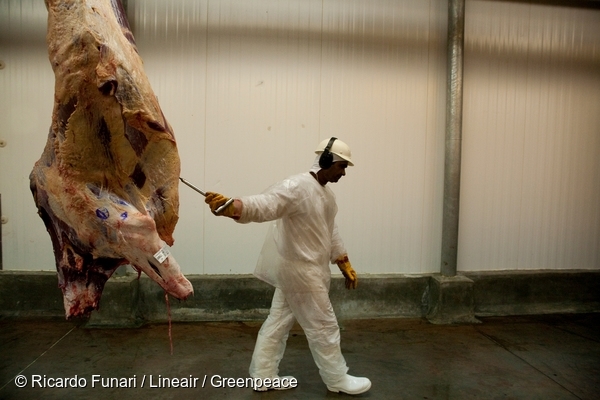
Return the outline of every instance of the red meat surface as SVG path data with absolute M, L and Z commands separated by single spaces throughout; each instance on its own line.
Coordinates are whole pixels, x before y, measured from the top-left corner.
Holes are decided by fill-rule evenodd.
M 172 255 L 167 255 L 169 246 L 173 244 L 173 232 L 178 219 L 178 182 L 180 163 L 173 131 L 163 114 L 147 78 L 123 9 L 119 0 L 46 0 L 48 15 L 47 41 L 50 61 L 55 75 L 55 94 L 52 121 L 44 151 L 30 175 L 30 185 L 38 211 L 51 237 L 60 287 L 63 293 L 66 317 L 86 315 L 97 308 L 106 281 L 120 265 L 128 264 L 145 273 L 175 298 L 184 299 L 193 292 L 192 285 L 182 274 L 179 266 Z M 159 257 L 163 248 L 166 258 Z

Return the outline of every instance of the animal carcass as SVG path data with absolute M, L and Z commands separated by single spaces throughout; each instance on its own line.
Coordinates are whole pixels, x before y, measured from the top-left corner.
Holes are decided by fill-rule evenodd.
M 30 185 L 38 211 L 51 237 L 60 287 L 63 293 L 66 317 L 85 315 L 97 308 L 106 281 L 120 265 L 129 264 L 144 272 L 176 298 L 184 299 L 193 292 L 190 282 L 183 276 L 177 263 L 167 249 L 173 242 L 173 232 L 178 219 L 178 180 L 180 165 L 174 134 L 164 116 L 148 81 L 124 12 L 119 0 L 46 0 L 48 15 L 47 41 L 50 61 L 55 74 L 55 101 L 47 143 L 30 176 Z

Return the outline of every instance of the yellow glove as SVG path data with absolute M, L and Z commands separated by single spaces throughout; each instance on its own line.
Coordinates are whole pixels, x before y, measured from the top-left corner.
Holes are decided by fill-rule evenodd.
M 336 261 L 336 263 L 341 271 L 345 278 L 345 285 L 347 289 L 356 289 L 358 281 L 356 272 L 352 267 L 349 261 L 347 254 L 346 254 L 339 257 Z
M 206 192 L 205 203 L 209 205 L 211 212 L 215 213 L 216 209 L 217 209 L 222 205 L 226 203 L 230 199 L 220 194 L 213 192 Z M 218 215 L 225 216 L 232 218 L 236 218 L 234 203 L 232 203 L 226 208 Z

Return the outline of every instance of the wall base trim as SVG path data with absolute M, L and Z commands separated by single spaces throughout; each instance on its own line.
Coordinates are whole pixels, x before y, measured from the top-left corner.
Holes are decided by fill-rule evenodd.
M 470 272 L 447 278 L 436 274 L 414 275 L 360 275 L 358 290 L 345 290 L 342 276 L 332 278 L 330 296 L 338 319 L 397 318 L 425 318 L 433 323 L 478 323 L 477 317 L 563 313 L 581 313 L 600 312 L 600 270 L 588 270 L 562 271 L 526 271 Z M 274 289 L 251 275 L 188 275 L 196 293 L 184 302 L 170 298 L 170 312 L 173 321 L 242 321 L 261 320 L 267 317 Z M 138 279 L 136 273 L 112 277 L 106 284 L 100 304 L 100 309 L 84 320 L 89 327 L 135 327 L 147 323 L 160 323 L 168 321 L 168 312 L 163 289 L 144 275 Z M 54 272 L 0 271 L 0 318 L 64 318 L 62 295 Z

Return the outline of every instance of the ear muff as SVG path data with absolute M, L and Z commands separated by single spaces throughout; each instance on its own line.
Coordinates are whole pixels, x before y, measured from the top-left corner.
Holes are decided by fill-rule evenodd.
M 330 151 L 332 146 L 334 142 L 337 138 L 332 136 L 327 145 L 321 154 L 319 160 L 319 166 L 323 169 L 327 169 L 331 167 L 333 163 L 333 155 Z

